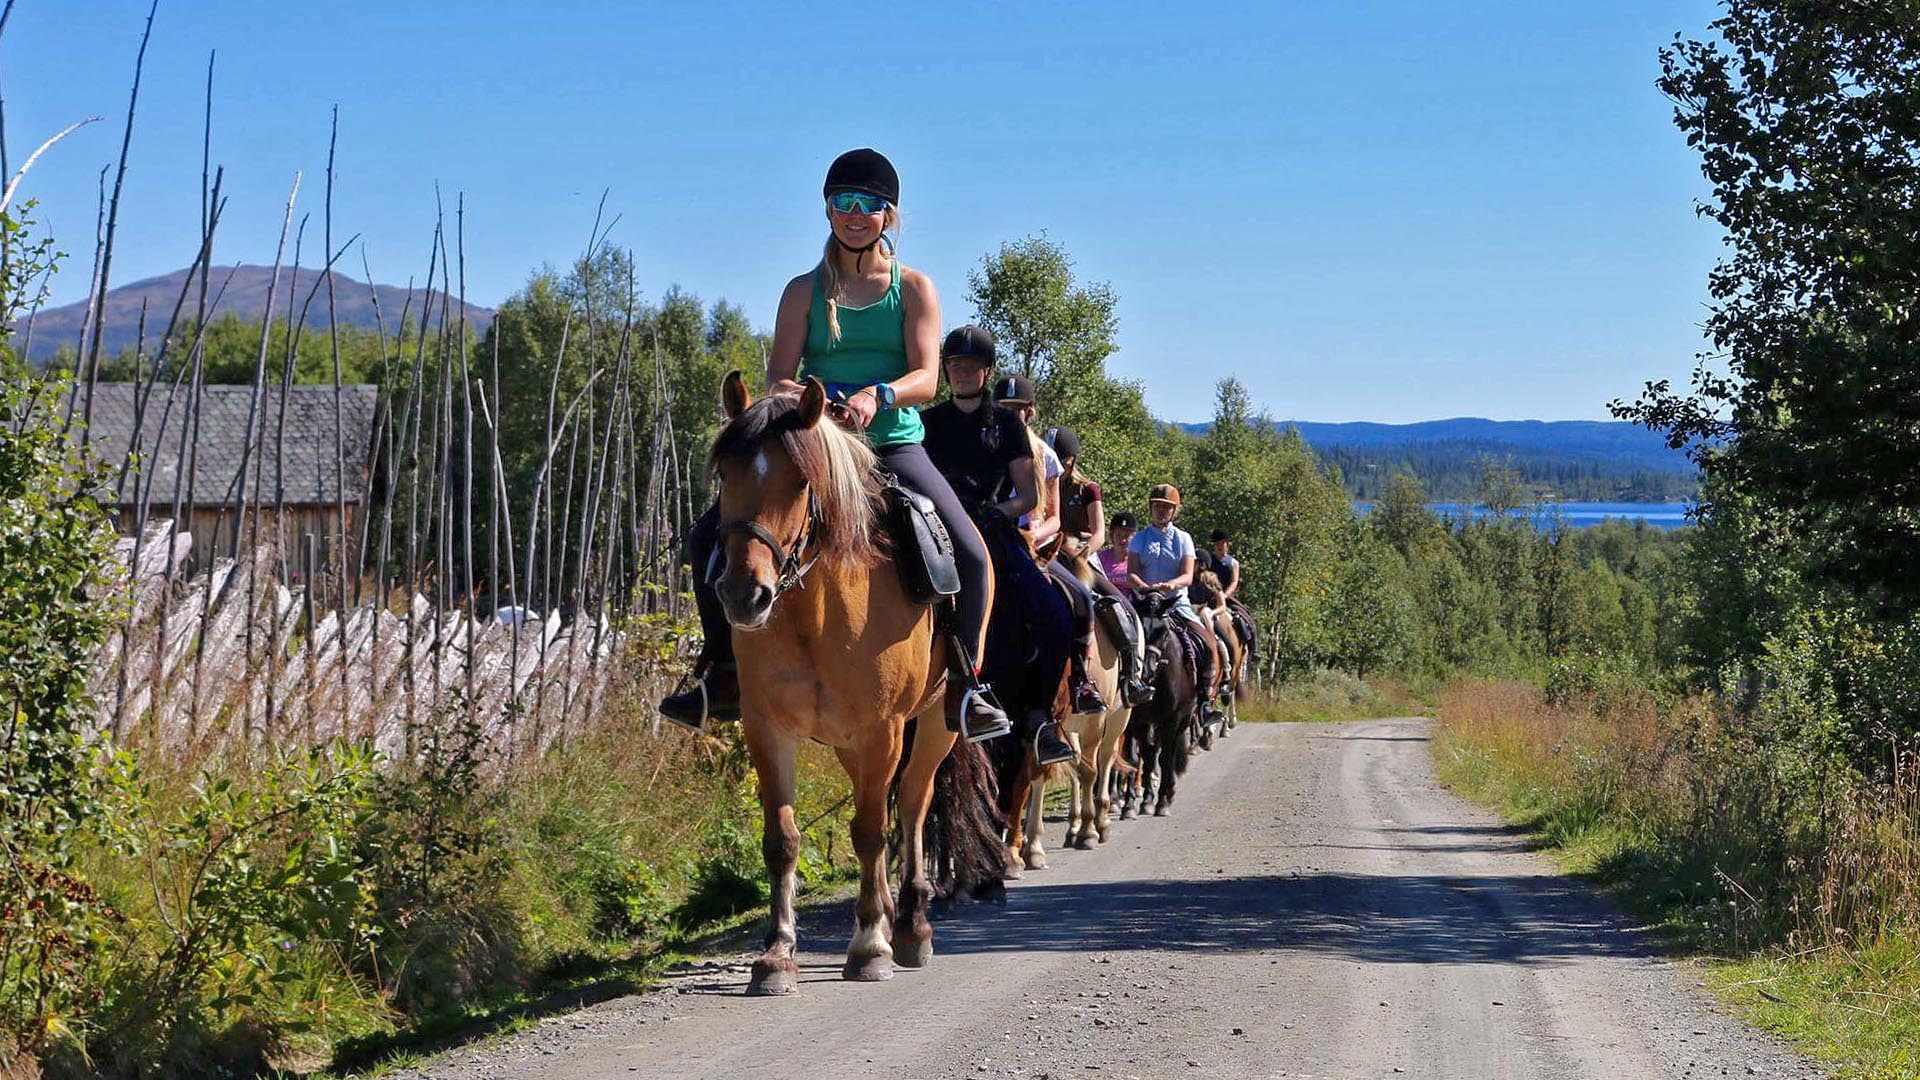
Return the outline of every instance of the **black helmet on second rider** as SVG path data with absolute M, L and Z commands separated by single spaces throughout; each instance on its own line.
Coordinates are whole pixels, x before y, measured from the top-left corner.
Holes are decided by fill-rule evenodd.
M 940 349 L 940 357 L 943 362 L 958 359 L 973 359 L 990 368 L 996 366 L 997 357 L 995 340 L 989 331 L 977 325 L 964 325 L 953 330 L 945 338 Z

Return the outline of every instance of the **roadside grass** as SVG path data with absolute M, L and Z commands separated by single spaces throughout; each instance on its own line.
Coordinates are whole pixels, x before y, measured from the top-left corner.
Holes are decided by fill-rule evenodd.
M 116 795 L 116 815 L 146 825 L 142 843 L 103 844 L 83 854 L 83 869 L 118 914 L 100 961 L 86 973 L 101 988 L 104 1020 L 80 1051 L 44 1063 L 49 1075 L 379 1075 L 451 1046 L 526 1027 L 540 1017 L 644 989 L 675 962 L 762 918 L 766 899 L 755 783 L 744 749 L 726 728 L 717 738 L 650 732 L 652 686 L 639 682 L 610 698 L 589 728 L 527 762 L 503 763 L 483 740 L 462 740 L 449 718 L 439 718 L 418 764 L 368 767 L 365 752 L 331 749 L 293 782 L 273 767 L 274 753 L 262 748 L 190 764 L 147 753 L 139 783 Z M 294 930 L 233 920 L 263 920 L 285 883 L 323 880 L 303 863 L 295 880 L 276 870 L 310 846 L 294 827 L 248 833 L 234 823 L 273 806 L 307 807 L 341 762 L 360 763 L 325 846 L 354 877 L 335 910 Z M 805 895 L 836 894 L 853 876 L 846 775 L 828 750 L 808 744 L 801 749 L 796 803 L 803 828 L 800 876 Z M 235 950 L 214 952 L 181 975 L 178 1017 L 160 1013 L 141 982 L 173 962 L 179 928 L 238 926 Z M 190 827 L 226 837 L 234 866 L 208 879 L 198 849 L 177 847 Z M 208 792 L 222 792 L 240 809 L 207 825 Z
M 1423 714 L 1427 709 L 1433 689 L 1398 680 L 1364 680 L 1347 673 L 1329 669 L 1317 669 L 1278 685 L 1249 692 L 1239 704 L 1239 719 L 1246 722 L 1337 722 Z
M 514 978 L 419 1016 L 403 1016 L 337 1045 L 327 1075 L 379 1075 L 450 1047 L 524 1029 L 546 1016 L 645 990 L 677 963 L 741 935 L 763 918 L 767 895 L 760 849 L 760 815 L 751 770 L 738 740 L 687 737 L 675 731 L 648 738 L 616 720 L 586 739 L 553 753 L 503 781 L 500 820 L 511 823 L 499 841 L 512 869 L 505 884 L 510 918 L 527 942 L 527 955 Z M 856 876 L 848 834 L 850 785 L 830 751 L 808 743 L 801 747 L 796 800 L 802 827 L 801 894 L 810 900 L 837 893 Z M 629 720 L 646 712 L 622 710 Z
M 1554 705 L 1538 687 L 1514 683 L 1465 683 L 1442 693 L 1434 749 L 1438 777 L 1457 792 L 1495 808 L 1526 831 L 1564 869 L 1604 888 L 1646 927 L 1657 946 L 1697 964 L 1706 983 L 1747 1019 L 1832 1065 L 1841 1080 L 1890 1080 L 1920 1076 L 1920 803 L 1911 772 L 1899 774 L 1892 788 L 1850 788 L 1813 817 L 1769 783 L 1752 757 L 1704 749 L 1701 734 L 1713 721 L 1705 705 L 1633 692 L 1609 701 Z

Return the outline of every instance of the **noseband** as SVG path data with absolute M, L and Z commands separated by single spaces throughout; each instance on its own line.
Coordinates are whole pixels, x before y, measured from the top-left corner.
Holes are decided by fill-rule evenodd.
M 779 572 L 774 588 L 774 599 L 793 588 L 801 587 L 805 577 L 818 560 L 818 552 L 802 559 L 824 527 L 824 519 L 812 490 L 809 485 L 807 519 L 790 547 L 784 547 L 770 531 L 756 520 L 744 519 L 720 524 L 716 531 L 718 536 L 742 535 L 765 544 L 773 554 Z M 716 582 L 720 572 L 719 561 L 725 547 L 716 544 L 707 568 L 707 582 Z

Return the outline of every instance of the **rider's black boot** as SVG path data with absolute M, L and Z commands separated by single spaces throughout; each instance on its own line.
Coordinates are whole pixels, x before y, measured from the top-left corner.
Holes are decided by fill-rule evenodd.
M 1107 705 L 1092 681 L 1083 673 L 1078 673 L 1071 678 L 1072 685 L 1070 692 L 1072 711 L 1079 715 L 1095 715 L 1107 711 Z
M 1058 722 L 1048 719 L 1039 725 L 1034 737 L 1034 748 L 1037 764 L 1045 766 L 1074 760 L 1078 756 L 1072 745 L 1064 739 Z
M 1141 676 L 1139 654 L 1139 630 L 1129 613 L 1122 611 L 1119 598 L 1097 593 L 1095 599 L 1097 612 L 1121 643 L 1121 679 L 1120 694 L 1126 705 L 1137 706 L 1150 702 L 1154 696 L 1154 689 Z
M 966 679 L 950 674 L 946 690 L 946 717 L 949 730 L 960 733 L 967 742 L 979 742 L 1007 734 L 1012 730 L 1011 721 L 994 699 L 988 686 L 973 679 Z
M 703 731 L 707 723 L 734 721 L 740 718 L 740 691 L 735 663 L 724 661 L 707 665 L 704 672 L 692 678 L 688 687 L 659 701 L 658 710 L 665 719 L 695 731 Z

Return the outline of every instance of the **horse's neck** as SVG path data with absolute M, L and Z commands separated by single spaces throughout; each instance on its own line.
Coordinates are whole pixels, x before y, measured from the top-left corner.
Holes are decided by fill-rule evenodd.
M 824 662 L 845 663 L 848 638 L 878 632 L 882 638 L 911 633 L 913 625 L 931 610 L 911 602 L 900 587 L 898 573 L 891 560 L 883 558 L 868 566 L 848 566 L 823 558 L 806 577 L 802 585 L 779 596 L 768 630 L 800 638 L 806 650 Z
M 773 616 L 768 625 L 769 630 L 816 642 L 821 628 L 832 624 L 836 608 L 844 606 L 843 596 L 848 585 L 848 571 L 828 560 L 821 560 L 805 577 L 799 586 L 783 593 L 776 599 Z

